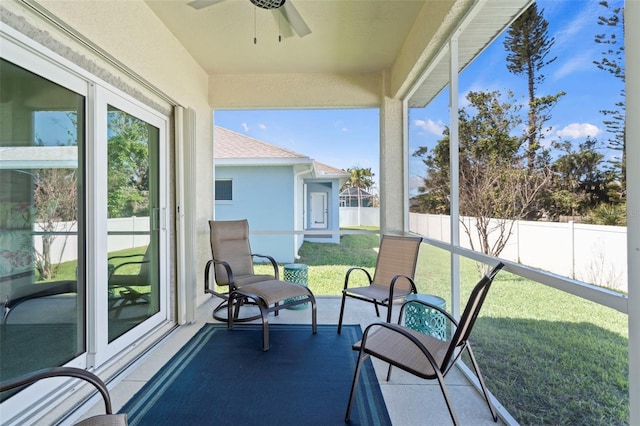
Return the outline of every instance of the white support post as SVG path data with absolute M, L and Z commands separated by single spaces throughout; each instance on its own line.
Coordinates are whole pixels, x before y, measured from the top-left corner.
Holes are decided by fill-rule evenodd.
M 449 95 L 450 133 L 450 227 L 451 245 L 457 248 L 460 244 L 459 201 L 459 139 L 458 100 L 459 92 L 458 69 L 458 31 L 449 41 L 450 67 L 450 91 Z M 451 308 L 454 318 L 460 318 L 460 256 L 452 251 L 451 256 L 451 290 L 452 304 Z
M 628 296 L 629 392 L 630 415 L 629 420 L 630 425 L 640 425 L 640 119 L 640 53 L 640 0 L 627 0 L 625 4 L 624 19 L 626 63 L 626 123 L 627 177 L 626 181 L 627 189 L 627 228 Z

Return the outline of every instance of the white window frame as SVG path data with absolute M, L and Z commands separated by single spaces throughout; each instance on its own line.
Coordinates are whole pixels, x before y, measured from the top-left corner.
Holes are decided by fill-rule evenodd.
M 159 129 L 159 202 L 160 214 L 159 259 L 169 259 L 169 237 L 168 208 L 170 184 L 168 174 L 169 122 L 170 118 L 154 110 L 37 43 L 5 24 L 0 23 L 0 57 L 10 62 L 85 97 L 85 149 L 84 168 L 86 174 L 85 211 L 86 282 L 97 285 L 87 287 L 85 304 L 86 308 L 86 352 L 64 365 L 89 369 L 104 368 L 118 360 L 118 355 L 137 344 L 139 340 L 162 325 L 171 325 L 174 321 L 170 316 L 170 262 L 160 261 L 160 312 L 109 344 L 107 334 L 107 226 L 107 186 L 106 155 L 107 139 L 106 123 L 107 103 L 150 123 Z M 3 422 L 10 424 L 29 423 L 35 413 L 63 400 L 74 386 L 74 382 L 64 378 L 54 378 L 38 382 L 0 404 Z

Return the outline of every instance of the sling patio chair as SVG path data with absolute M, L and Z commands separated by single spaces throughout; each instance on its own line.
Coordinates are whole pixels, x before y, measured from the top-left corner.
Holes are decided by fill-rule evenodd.
M 373 277 L 363 267 L 352 267 L 346 273 L 337 332 L 340 334 L 343 320 L 346 298 L 349 297 L 375 304 L 376 316 L 380 316 L 378 305 L 387 306 L 387 322 L 391 321 L 393 299 L 403 298 L 411 293 L 417 293 L 414 279 L 419 250 L 422 239 L 421 237 L 409 237 L 384 235 L 381 241 Z M 348 287 L 351 274 L 357 271 L 365 272 L 369 285 L 361 287 Z
M 228 322 L 228 328 L 232 329 L 234 321 L 246 321 L 261 318 L 263 327 L 263 351 L 269 350 L 269 330 L 268 315 L 272 312 L 277 316 L 279 310 L 310 302 L 312 318 L 312 333 L 317 334 L 317 310 L 315 297 L 309 288 L 301 285 L 280 280 L 278 266 L 274 258 L 266 255 L 255 254 L 251 252 L 249 237 L 249 228 L 247 219 L 233 221 L 209 221 L 211 246 L 213 258 L 207 262 L 205 269 L 205 291 L 224 300 L 212 311 L 214 318 Z M 254 274 L 253 257 L 267 258 L 274 270 L 274 275 Z M 240 311 L 247 305 L 256 305 L 260 312 L 256 316 L 240 317 Z M 216 292 L 209 282 L 212 265 L 214 270 L 216 285 L 229 287 L 227 293 Z M 227 318 L 215 314 L 227 307 Z
M 390 364 L 386 381 L 390 380 L 392 367 L 396 366 L 405 371 L 424 379 L 437 379 L 454 425 L 459 423 L 448 394 L 445 377 L 466 349 L 494 421 L 498 419 L 468 339 L 493 280 L 495 276 L 504 265 L 500 263 L 484 276 L 473 289 L 460 320 L 456 321 L 447 311 L 440 307 L 420 300 L 406 301 L 401 308 L 398 324 L 384 323 L 375 323 L 368 326 L 365 330 L 361 341 L 352 347 L 359 352 L 346 413 L 345 421 L 349 421 L 354 396 L 362 361 L 371 356 Z M 402 318 L 405 307 L 411 303 L 418 303 L 438 313 L 446 318 L 448 334 L 445 340 L 418 332 L 402 325 Z
M 66 281 L 49 282 L 23 285 L 13 290 L 9 296 L 7 296 L 3 303 L 3 311 L 2 324 L 6 324 L 9 314 L 19 305 L 30 300 L 46 297 L 78 292 L 77 291 L 77 281 L 66 280 Z
M 102 396 L 105 407 L 106 414 L 102 414 L 90 417 L 74 424 L 77 426 L 126 426 L 128 423 L 126 414 L 113 414 L 111 400 L 107 387 L 103 381 L 96 375 L 88 371 L 79 368 L 69 367 L 53 367 L 43 369 L 12 379 L 7 380 L 0 383 L 0 392 L 3 392 L 24 387 L 43 379 L 57 377 L 71 377 L 81 379 L 92 384 Z
M 220 321 L 227 321 L 227 315 L 226 310 L 230 292 L 245 285 L 261 281 L 274 280 L 279 280 L 279 271 L 277 263 L 273 257 L 266 255 L 252 253 L 249 240 L 249 229 L 247 220 L 234 220 L 230 221 L 209 221 L 212 257 L 205 266 L 204 278 L 205 292 L 223 300 L 213 309 L 213 317 Z M 273 269 L 273 274 L 254 274 L 254 258 L 266 259 L 271 265 Z M 260 314 L 235 319 L 238 321 L 249 321 L 258 319 Z M 216 291 L 216 286 L 226 288 L 226 291 Z M 212 281 L 212 271 L 214 280 Z
M 108 258 L 109 266 L 108 284 L 109 294 L 109 310 L 114 312 L 115 318 L 119 318 L 123 310 L 140 305 L 148 305 L 150 302 L 149 290 L 147 288 L 151 285 L 150 262 L 150 249 L 151 245 L 149 245 L 144 253 L 112 256 Z M 118 264 L 111 263 L 117 259 L 124 259 Z M 133 267 L 136 273 L 127 273 Z

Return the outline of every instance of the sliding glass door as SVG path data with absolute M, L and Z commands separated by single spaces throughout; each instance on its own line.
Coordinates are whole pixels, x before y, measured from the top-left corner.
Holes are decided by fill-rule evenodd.
M 72 65 L 63 65 L 47 55 L 40 55 L 9 39 L 2 38 L 0 73 L 0 300 L 3 319 L 0 324 L 0 377 L 5 380 L 45 367 L 68 365 L 84 368 L 96 368 L 134 346 L 160 325 L 170 325 L 168 263 L 159 261 L 167 258 L 169 234 L 165 215 L 169 180 L 167 176 L 169 118 Z M 23 404 L 15 403 L 4 393 L 0 398 L 8 399 L 1 409 L 6 413 L 19 412 Z
M 107 177 L 108 265 L 108 333 L 110 342 L 160 311 L 160 295 L 158 258 L 159 250 L 159 189 L 158 169 L 159 129 L 143 120 L 110 105 L 108 109 Z
M 83 193 L 85 126 L 86 84 L 72 77 L 55 83 L 2 58 L 0 66 L 0 295 L 3 311 L 0 333 L 0 377 L 4 380 L 46 367 L 64 365 L 86 351 L 86 298 L 84 238 L 85 221 Z

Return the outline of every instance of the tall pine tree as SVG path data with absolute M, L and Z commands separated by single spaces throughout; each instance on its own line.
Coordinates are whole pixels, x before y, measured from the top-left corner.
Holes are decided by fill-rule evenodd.
M 547 59 L 555 40 L 548 35 L 548 23 L 543 17 L 543 11 L 538 12 L 537 6 L 535 2 L 509 27 L 504 43 L 507 54 L 507 69 L 514 74 L 526 76 L 527 81 L 528 97 L 527 130 L 525 137 L 527 144 L 525 155 L 529 172 L 534 172 L 536 165 L 536 156 L 540 148 L 540 137 L 544 123 L 550 119 L 550 112 L 564 92 L 542 97 L 537 97 L 538 89 L 545 79 L 542 69 L 554 61 L 556 57 Z
M 600 111 L 605 117 L 603 123 L 611 135 L 608 145 L 609 149 L 620 152 L 620 155 L 614 160 L 610 160 L 613 176 L 620 183 L 610 194 L 610 201 L 616 202 L 624 198 L 626 191 L 626 145 L 625 118 L 626 114 L 625 103 L 625 91 L 624 87 L 625 79 L 624 30 L 624 16 L 622 7 L 611 7 L 607 1 L 603 1 L 599 4 L 604 7 L 608 16 L 599 16 L 597 24 L 603 27 L 603 32 L 595 35 L 595 42 L 603 46 L 602 59 L 598 61 L 593 61 L 598 68 L 608 72 L 621 81 L 622 87 L 620 92 L 621 100 L 611 109 L 604 109 Z

